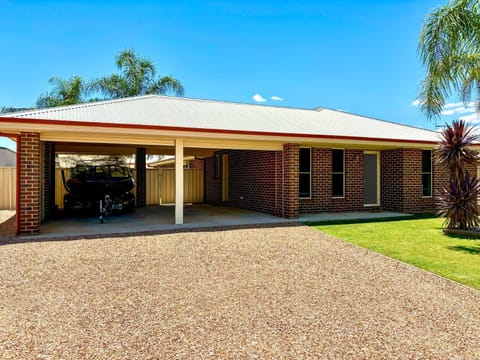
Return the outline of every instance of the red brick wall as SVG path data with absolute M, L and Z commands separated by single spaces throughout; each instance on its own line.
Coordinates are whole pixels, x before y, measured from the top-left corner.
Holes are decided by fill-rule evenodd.
M 284 144 L 283 151 L 283 182 L 284 180 L 283 193 L 282 216 L 286 218 L 298 218 L 300 210 L 299 197 L 299 144 Z
M 215 178 L 215 156 L 205 159 L 204 167 L 204 174 L 205 192 L 204 190 L 205 198 L 205 202 L 215 204 L 221 202 L 222 198 L 222 189 L 221 168 L 219 174 L 221 175 L 217 178 Z M 221 161 L 220 164 L 221 167 Z
M 299 188 L 299 146 L 295 144 L 286 144 L 285 152 L 275 151 L 260 151 L 238 150 L 223 151 L 218 153 L 229 155 L 229 189 L 230 205 L 237 207 L 271 214 L 284 217 L 293 218 L 298 217 L 299 209 L 299 201 L 298 196 Z M 205 159 L 205 166 L 206 202 L 218 204 L 221 200 L 221 191 L 222 183 L 221 179 L 215 179 L 215 157 Z
M 55 215 L 55 148 L 55 143 L 49 142 L 44 142 L 43 145 L 43 220 L 47 220 L 51 218 Z
M 300 209 L 300 213 L 327 212 L 332 207 L 331 198 L 332 189 L 331 168 L 332 154 L 330 149 L 316 148 L 312 148 L 311 151 L 312 164 L 311 195 L 311 199 L 299 199 Z
M 204 160 L 202 159 L 194 159 L 189 161 L 189 168 L 196 168 L 203 169 L 204 167 Z
M 415 213 L 430 212 L 435 210 L 434 197 L 423 197 L 422 190 L 422 179 L 421 175 L 422 169 L 422 150 L 418 149 L 403 149 L 402 159 L 403 173 L 402 171 L 403 197 L 402 212 Z
M 250 151 L 237 150 L 228 152 L 229 158 L 229 175 L 230 205 L 236 207 L 282 216 L 282 175 L 281 171 L 282 161 L 282 153 L 273 151 Z
M 410 213 L 437 212 L 436 197 L 443 188 L 448 183 L 449 175 L 448 170 L 444 167 L 437 165 L 433 160 L 432 181 L 432 197 L 423 197 L 421 176 L 422 166 L 422 149 L 398 149 L 392 150 L 382 151 L 381 159 L 382 189 L 382 208 L 385 210 Z M 476 173 L 476 167 L 470 165 L 470 172 Z
M 20 146 L 20 176 L 19 183 L 20 207 L 17 211 L 17 216 L 19 216 L 19 229 L 20 235 L 31 235 L 39 233 L 40 215 L 40 163 L 41 159 L 40 138 L 39 133 L 21 133 L 19 138 Z
M 242 151 L 231 151 L 221 152 L 229 154 L 229 176 L 230 202 L 232 206 L 273 214 L 294 219 L 300 213 L 357 211 L 372 210 L 372 207 L 365 208 L 363 202 L 363 165 L 364 153 L 362 149 L 345 149 L 345 192 L 343 198 L 332 198 L 331 167 L 332 149 L 322 148 L 312 148 L 312 186 L 310 199 L 299 199 L 299 146 L 295 144 L 284 144 L 284 152 Z M 411 213 L 436 212 L 435 198 L 422 197 L 421 166 L 423 152 L 419 149 L 396 149 L 380 151 L 380 174 L 381 180 L 380 191 L 381 203 L 379 209 Z M 206 191 L 206 202 L 215 202 L 221 201 L 221 179 L 214 179 L 214 156 L 205 161 Z M 433 195 L 437 193 L 448 182 L 448 172 L 433 163 Z M 471 172 L 477 171 L 473 166 Z
M 402 169 L 403 153 L 401 149 L 397 149 L 395 150 L 387 150 L 381 151 L 380 157 L 381 195 L 380 194 L 382 210 L 400 212 L 403 210 L 402 204 L 403 202 Z
M 330 212 L 359 211 L 363 210 L 363 151 L 354 149 L 344 149 L 345 163 L 345 186 L 344 197 L 340 198 L 332 198 L 332 149 L 322 148 L 312 148 L 312 186 L 310 199 L 300 199 L 300 213 Z
M 345 185 L 344 198 L 331 198 L 332 205 L 329 211 L 335 212 L 358 211 L 364 210 L 363 203 L 363 150 L 349 149 L 345 149 Z
M 231 150 L 218 152 L 219 155 L 227 154 L 229 157 L 229 204 L 235 207 L 282 216 L 282 159 L 282 152 L 268 151 Z M 222 183 L 221 178 L 215 179 L 215 156 L 205 159 L 204 163 L 205 183 L 205 201 L 211 203 L 221 203 Z M 219 173 L 223 173 L 221 167 Z

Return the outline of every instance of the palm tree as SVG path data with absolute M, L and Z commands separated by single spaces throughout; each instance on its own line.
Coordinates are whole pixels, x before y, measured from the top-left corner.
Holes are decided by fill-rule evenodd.
M 452 0 L 445 5 L 434 9 L 427 15 L 420 35 L 418 48 L 421 60 L 426 69 L 426 76 L 421 85 L 419 98 L 422 110 L 429 119 L 440 115 L 447 99 L 454 93 L 458 93 L 464 102 L 469 102 L 474 94 L 476 104 L 480 99 L 480 0 Z
M 49 79 L 49 83 L 53 86 L 53 90 L 49 93 L 47 92 L 41 95 L 37 100 L 37 108 L 44 108 L 57 106 L 70 105 L 81 103 L 85 101 L 84 97 L 86 93 L 87 87 L 82 78 L 78 76 L 75 76 L 69 79 L 65 79 L 58 77 L 53 77 Z
M 152 61 L 138 56 L 133 50 L 124 50 L 117 55 L 116 62 L 117 67 L 121 71 L 120 74 L 115 74 L 95 80 L 90 86 L 90 90 L 99 92 L 110 98 L 119 98 L 151 94 L 158 94 L 165 95 L 171 93 L 179 96 L 183 96 L 184 91 L 183 87 L 179 81 L 171 76 L 167 76 L 156 78 L 156 70 Z
M 480 102 L 480 0 L 450 0 L 447 4 L 434 9 L 427 15 L 419 40 L 419 49 L 421 60 L 426 69 L 426 76 L 421 85 L 419 98 L 422 110 L 429 119 L 440 115 L 448 98 L 456 92 L 464 102 L 468 102 L 475 96 L 474 102 L 479 108 Z M 476 164 L 477 154 L 470 147 L 478 140 L 473 134 L 473 129 L 462 120 L 446 126 L 441 133 L 442 139 L 435 152 L 436 162 L 448 168 L 451 180 L 438 196 L 439 213 L 447 218 L 445 224 L 448 229 L 466 229 L 478 227 L 480 210 L 478 200 L 480 193 L 480 183 L 474 174 L 470 175 L 467 170 L 467 164 Z

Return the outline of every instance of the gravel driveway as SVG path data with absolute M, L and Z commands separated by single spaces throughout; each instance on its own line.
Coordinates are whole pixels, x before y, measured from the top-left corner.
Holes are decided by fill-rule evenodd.
M 457 284 L 341 241 L 304 226 L 280 227 L 99 239 L 9 244 L 0 247 L 0 358 L 78 359 L 82 358 L 179 359 L 226 358 L 230 359 L 375 358 L 445 358 L 480 358 L 480 292 Z

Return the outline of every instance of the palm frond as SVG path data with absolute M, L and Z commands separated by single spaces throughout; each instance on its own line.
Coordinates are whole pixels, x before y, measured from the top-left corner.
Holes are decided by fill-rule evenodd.
M 477 75 L 480 55 L 480 16 L 478 0 L 452 0 L 448 4 L 432 10 L 425 19 L 423 27 L 419 37 L 418 50 L 421 62 L 425 66 L 427 74 L 421 85 L 420 90 L 421 109 L 429 119 L 439 116 L 447 99 L 451 96 L 453 90 L 460 92 L 462 98 L 467 98 L 476 89 L 468 83 L 475 83 L 478 79 Z
M 184 91 L 183 87 L 179 81 L 171 77 L 167 77 L 155 79 L 156 71 L 154 64 L 151 60 L 144 58 L 138 56 L 132 49 L 119 52 L 116 59 L 116 64 L 121 73 L 113 75 L 95 80 L 89 87 L 90 91 L 99 92 L 108 97 L 113 98 L 119 98 L 143 95 L 148 94 L 161 94 L 174 93 L 182 97 Z
M 173 93 L 177 96 L 184 96 L 184 89 L 181 83 L 176 79 L 171 76 L 164 76 L 157 81 L 151 89 L 151 93 L 155 93 L 163 95 L 168 95 L 169 93 Z
M 41 94 L 37 100 L 37 107 L 41 108 L 77 104 L 85 101 L 86 91 L 86 85 L 82 78 L 78 76 L 73 77 L 68 79 L 64 79 L 59 77 L 53 77 L 49 79 L 49 82 L 53 87 L 52 91 Z
M 89 92 L 98 92 L 109 98 L 120 98 L 130 96 L 128 93 L 128 89 L 129 87 L 122 77 L 116 74 L 112 74 L 112 75 L 94 80 L 89 85 Z

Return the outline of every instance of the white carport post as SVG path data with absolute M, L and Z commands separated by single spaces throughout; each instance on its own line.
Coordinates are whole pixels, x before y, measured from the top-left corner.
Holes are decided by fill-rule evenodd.
M 183 139 L 175 139 L 175 224 L 183 224 L 183 216 L 184 210 L 183 206 L 184 198 L 184 177 L 183 162 L 184 156 Z

